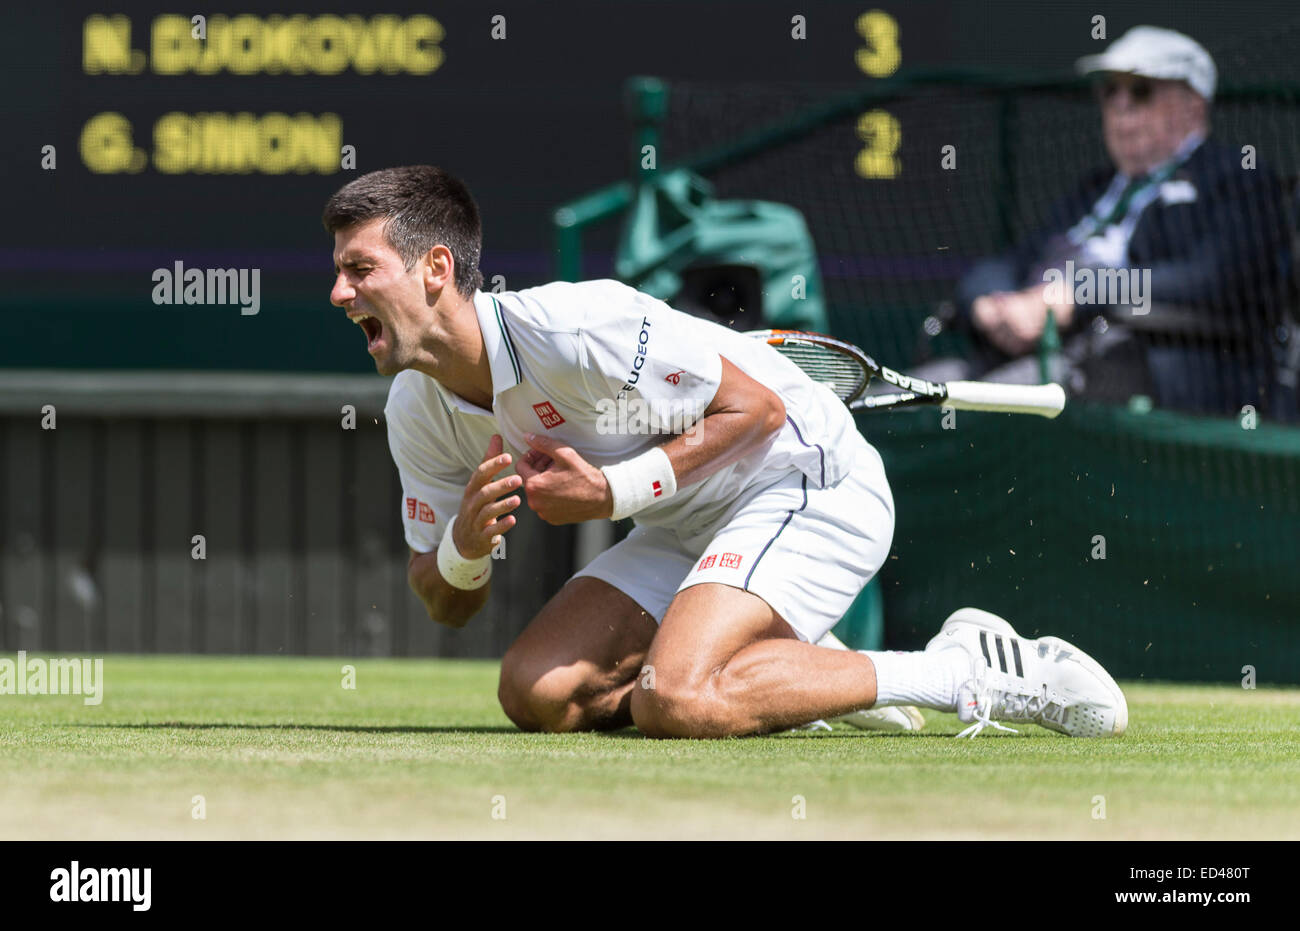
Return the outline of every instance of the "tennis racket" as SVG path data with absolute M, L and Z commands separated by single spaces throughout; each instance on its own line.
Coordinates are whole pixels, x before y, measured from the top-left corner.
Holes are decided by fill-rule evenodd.
M 820 334 L 789 330 L 759 330 L 746 334 L 764 340 L 793 362 L 814 380 L 827 386 L 853 411 L 922 405 L 934 405 L 961 410 L 1034 414 L 1055 418 L 1065 407 L 1065 394 L 1061 386 L 1054 383 L 1030 386 L 971 381 L 936 383 L 902 374 L 879 364 L 853 344 Z M 884 394 L 864 395 L 872 378 L 878 378 L 900 390 Z

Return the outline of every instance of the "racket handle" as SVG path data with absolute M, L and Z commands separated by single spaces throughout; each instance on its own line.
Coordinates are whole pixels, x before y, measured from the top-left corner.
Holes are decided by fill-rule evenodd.
M 948 398 L 941 404 L 952 409 L 1033 414 L 1054 418 L 1064 409 L 1066 397 L 1062 387 L 1055 383 L 1031 386 L 972 381 L 953 381 L 947 383 Z

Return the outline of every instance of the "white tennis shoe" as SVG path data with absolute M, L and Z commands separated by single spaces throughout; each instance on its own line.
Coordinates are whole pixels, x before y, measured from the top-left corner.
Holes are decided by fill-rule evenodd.
M 971 660 L 971 676 L 958 690 L 957 713 L 961 721 L 972 725 L 956 736 L 975 736 L 988 727 L 1015 733 L 997 721 L 1035 724 L 1073 737 L 1112 737 L 1124 734 L 1128 719 L 1127 702 L 1115 680 L 1091 657 L 1059 638 L 1045 637 L 1033 640 L 1020 637 L 1006 620 L 980 609 L 964 608 L 951 614 L 925 651 L 964 650 Z
M 831 720 L 848 724 L 858 729 L 890 732 L 919 731 L 924 727 L 924 718 L 919 709 L 913 706 L 889 706 L 878 708 L 872 708 L 851 712 Z
M 859 730 L 893 732 L 918 731 L 923 728 L 925 719 L 919 710 L 913 706 L 889 706 L 881 708 L 872 708 L 856 711 L 831 719 L 832 721 L 845 723 Z M 824 720 L 820 719 L 793 729 L 811 731 L 825 730 L 829 731 L 834 729 Z

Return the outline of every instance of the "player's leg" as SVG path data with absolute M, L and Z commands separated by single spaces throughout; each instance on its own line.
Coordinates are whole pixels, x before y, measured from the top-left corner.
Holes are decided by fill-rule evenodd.
M 642 675 L 632 693 L 631 711 L 636 725 L 650 736 L 707 738 L 765 733 L 785 729 L 811 716 L 828 717 L 858 701 L 909 703 L 957 713 L 970 726 L 960 736 L 975 736 L 987 727 L 1014 731 L 996 722 L 1032 723 L 1068 736 L 1100 738 L 1123 735 L 1128 721 L 1127 701 L 1112 677 L 1089 655 L 1059 638 L 1022 639 L 1005 620 L 971 607 L 954 612 L 923 652 L 856 655 L 823 649 L 796 640 L 793 631 L 762 599 L 740 589 L 712 582 L 685 589 L 673 602 L 647 657 L 654 678 Z
M 876 687 L 873 662 L 861 652 L 829 650 L 801 641 L 793 629 L 761 597 L 727 584 L 701 583 L 682 590 L 673 601 L 645 661 L 654 675 L 645 675 L 632 691 L 631 709 L 636 726 L 649 735 L 663 737 L 724 737 L 784 730 L 818 718 L 832 718 L 875 703 Z
M 654 670 L 633 691 L 633 720 L 648 733 L 665 736 L 724 736 L 767 732 L 841 716 L 875 706 L 919 706 L 954 711 L 958 687 L 971 671 L 957 655 L 861 653 L 817 647 L 887 558 L 893 532 L 893 503 L 878 452 L 861 440 L 852 473 L 828 489 L 808 488 L 808 479 L 796 472 L 748 494 L 707 543 L 704 554 L 686 575 L 656 637 L 647 662 Z
M 508 716 L 525 730 L 565 731 L 611 729 L 631 725 L 630 693 L 663 614 L 694 561 L 670 532 L 656 528 L 639 527 L 586 566 L 552 598 L 506 653 L 502 663 L 499 697 Z
M 958 713 L 972 736 L 996 720 L 1033 723 L 1073 736 L 1102 737 L 1122 735 L 1128 721 L 1124 694 L 1099 663 L 1073 646 L 1056 638 L 1023 639 L 1003 619 L 968 607 L 953 613 L 924 651 L 909 653 L 852 653 L 811 646 L 824 636 L 886 557 L 892 532 L 892 505 L 875 452 L 868 447 L 860 456 L 854 474 L 833 488 L 809 491 L 804 482 L 796 498 L 788 480 L 761 490 L 742 503 L 687 575 L 666 614 L 646 660 L 654 675 L 642 675 L 632 693 L 631 709 L 636 725 L 653 736 L 718 737 L 770 732 L 873 705 L 914 705 Z M 789 508 L 782 516 L 773 506 Z
M 649 733 L 667 736 L 715 736 L 767 732 L 834 717 L 872 706 L 878 697 L 872 659 L 861 653 L 814 646 L 838 621 L 887 557 L 893 531 L 893 504 L 878 453 L 863 441 L 852 474 L 828 489 L 809 488 L 808 478 L 796 472 L 745 496 L 723 526 L 716 529 L 670 605 L 647 659 L 654 687 L 633 690 L 634 721 Z
M 925 719 L 919 709 L 910 705 L 885 705 L 877 707 L 858 709 L 848 714 L 831 719 L 830 721 L 844 723 L 860 730 L 893 732 L 908 731 L 919 731 L 924 727 Z M 828 632 L 817 642 L 817 646 L 847 652 L 849 647 L 837 638 L 833 632 Z M 819 720 L 803 725 L 801 729 L 830 729 L 826 722 Z
M 657 623 L 632 598 L 603 580 L 590 577 L 572 578 L 541 610 L 506 653 L 502 661 L 498 695 L 504 711 L 522 730 L 555 732 L 612 729 L 631 725 L 630 693 L 655 632 Z
M 631 708 L 635 724 L 652 736 L 719 737 L 769 732 L 875 705 L 914 705 L 958 713 L 972 736 L 995 721 L 1029 722 L 1073 736 L 1106 737 L 1124 733 L 1128 710 L 1121 690 L 1101 666 L 1077 648 L 1056 638 L 1022 639 L 1005 620 L 970 608 L 954 612 L 924 651 L 904 653 L 834 651 L 815 646 L 886 558 L 892 531 L 892 501 L 872 468 L 879 461 L 872 451 L 859 458 L 859 471 L 832 488 L 812 491 L 804 483 L 795 499 L 789 480 L 761 490 L 742 503 L 685 578 L 665 616 L 646 661 L 653 674 L 640 676 L 632 693 Z M 782 516 L 772 505 L 789 507 Z

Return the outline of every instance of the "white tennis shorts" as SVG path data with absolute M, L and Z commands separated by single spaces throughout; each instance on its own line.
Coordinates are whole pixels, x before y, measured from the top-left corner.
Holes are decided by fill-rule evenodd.
M 773 482 L 746 489 L 715 524 L 691 531 L 653 526 L 638 526 L 623 540 L 601 554 L 574 576 L 599 578 L 625 593 L 660 623 L 676 593 L 699 583 L 722 583 L 751 592 L 764 600 L 804 641 L 814 643 L 835 626 L 888 556 L 895 523 L 894 504 L 879 453 L 862 439 L 853 470 L 837 484 L 823 489 L 812 487 L 804 474 L 794 469 Z

